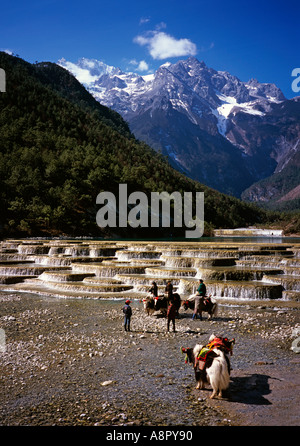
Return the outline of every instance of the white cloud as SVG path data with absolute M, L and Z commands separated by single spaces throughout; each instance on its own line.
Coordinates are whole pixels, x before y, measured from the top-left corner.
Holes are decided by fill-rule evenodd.
M 58 61 L 58 64 L 62 66 L 72 73 L 77 79 L 80 83 L 84 84 L 88 84 L 94 82 L 97 78 L 97 76 L 95 76 L 91 75 L 88 69 L 84 69 L 79 67 L 75 64 L 67 61 L 63 58 Z M 95 64 L 91 61 L 87 61 L 87 65 L 91 68 L 93 67 L 92 64 L 94 65 Z
M 143 60 L 142 60 L 139 62 L 134 59 L 129 62 L 132 65 L 136 66 L 135 72 L 136 71 L 149 71 L 149 66 L 147 62 Z
M 0 51 L 2 51 L 10 55 L 14 55 L 14 52 L 9 49 L 0 49 Z
M 152 31 L 147 34 L 143 36 L 141 35 L 135 37 L 134 42 L 142 46 L 147 46 L 150 54 L 154 59 L 158 60 L 165 59 L 170 57 L 191 56 L 196 55 L 197 51 L 196 45 L 190 40 L 185 38 L 181 39 L 177 39 L 166 33 L 156 31 Z
M 139 71 L 147 71 L 149 70 L 149 66 L 146 61 L 143 60 L 139 62 L 137 69 Z
M 156 25 L 155 29 L 157 30 L 155 31 L 159 31 L 166 28 L 167 26 L 165 22 L 160 22 L 160 23 Z
M 150 21 L 150 17 L 141 17 L 139 24 L 141 25 L 145 23 L 148 23 Z

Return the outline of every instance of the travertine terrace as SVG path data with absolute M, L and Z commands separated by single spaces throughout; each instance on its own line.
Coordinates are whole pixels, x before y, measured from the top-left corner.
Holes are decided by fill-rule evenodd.
M 24 239 L 2 241 L 0 247 L 0 285 L 2 290 L 24 291 L 64 297 L 93 298 L 122 298 L 127 297 L 139 299 L 147 294 L 153 280 L 158 284 L 159 292 L 163 293 L 167 280 L 171 280 L 181 297 L 195 292 L 200 277 L 205 280 L 208 293 L 217 299 L 281 299 L 299 301 L 300 295 L 300 243 L 283 243 L 209 242 L 117 241 Z

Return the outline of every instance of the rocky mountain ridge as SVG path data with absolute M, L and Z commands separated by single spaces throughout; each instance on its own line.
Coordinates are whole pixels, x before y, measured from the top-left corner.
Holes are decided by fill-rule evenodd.
M 174 64 L 165 63 L 153 74 L 141 76 L 136 73 L 125 73 L 100 61 L 82 58 L 75 64 L 62 59 L 57 63 L 67 69 L 77 78 L 100 103 L 109 107 L 121 114 L 128 123 L 135 136 L 168 157 L 173 166 L 187 175 L 220 191 L 240 197 L 243 192 L 257 182 L 266 178 L 283 169 L 299 150 L 300 131 L 298 121 L 300 104 L 297 99 L 287 100 L 279 88 L 270 83 L 261 83 L 254 79 L 244 82 L 225 71 L 217 71 L 206 66 L 204 62 L 192 57 Z M 251 199 L 251 195 L 244 194 L 245 199 Z
M 251 204 L 247 204 L 233 197 L 222 194 L 179 173 L 157 152 L 135 138 L 130 131 L 127 124 L 118 113 L 102 105 L 66 70 L 54 63 L 46 62 L 31 64 L 17 57 L 0 52 L 0 65 L 7 73 L 7 92 L 0 95 L 0 233 L 1 237 L 42 236 L 143 238 L 180 237 L 185 236 L 185 226 L 179 227 L 171 222 L 170 226 L 130 226 L 98 225 L 97 216 L 99 209 L 97 198 L 100 192 L 109 191 L 118 199 L 121 184 L 127 184 L 128 195 L 135 191 L 143 192 L 149 198 L 153 192 L 178 192 L 183 196 L 184 191 L 191 191 L 195 205 L 195 192 L 203 192 L 205 200 L 205 235 L 211 235 L 214 228 L 232 228 L 272 222 L 273 216 Z M 128 202 L 127 211 L 133 209 Z

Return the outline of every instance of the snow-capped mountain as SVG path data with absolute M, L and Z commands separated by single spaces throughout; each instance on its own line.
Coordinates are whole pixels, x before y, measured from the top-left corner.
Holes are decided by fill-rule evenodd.
M 277 103 L 285 99 L 281 91 L 274 84 L 260 84 L 255 79 L 245 83 L 226 72 L 219 72 L 209 68 L 203 63 L 194 58 L 190 58 L 186 61 L 181 61 L 175 64 L 165 63 L 153 74 L 142 76 L 135 73 L 124 73 L 119 69 L 105 64 L 95 59 L 80 58 L 76 64 L 69 62 L 64 59 L 59 60 L 58 64 L 67 69 L 104 105 L 111 107 L 121 114 L 130 118 L 137 113 L 152 105 L 154 96 L 160 96 L 162 91 L 169 100 L 175 110 L 184 111 L 188 115 L 192 122 L 197 123 L 204 113 L 213 114 L 216 118 L 220 134 L 226 134 L 226 122 L 230 114 L 238 111 L 261 116 L 269 109 L 269 102 Z
M 281 135 L 284 118 L 280 113 L 280 107 L 287 102 L 281 90 L 273 84 L 260 83 L 254 79 L 244 82 L 227 72 L 214 70 L 192 57 L 174 64 L 165 63 L 153 74 L 141 76 L 136 73 L 126 73 L 117 68 L 109 66 L 100 61 L 82 58 L 75 64 L 62 59 L 57 63 L 67 69 L 78 79 L 99 102 L 119 112 L 128 123 L 135 136 L 169 157 L 174 166 L 193 178 L 223 192 L 238 196 L 253 183 L 272 174 L 282 158 L 287 158 L 286 147 L 295 147 L 300 137 L 299 132 L 286 129 L 287 134 Z M 289 126 L 289 122 L 285 122 L 285 127 Z

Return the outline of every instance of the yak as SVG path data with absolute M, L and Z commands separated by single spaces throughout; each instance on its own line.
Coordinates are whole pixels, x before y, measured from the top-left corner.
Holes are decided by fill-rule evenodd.
M 170 303 L 170 299 L 168 299 L 164 294 L 162 297 L 160 296 L 157 298 L 155 298 L 155 306 L 154 304 L 155 311 L 159 311 L 159 310 L 165 315 L 167 314 L 167 310 Z M 179 294 L 177 293 L 173 293 L 172 295 L 172 299 L 175 303 L 176 311 L 177 316 L 178 316 L 180 307 L 181 307 L 181 299 Z
M 203 345 L 197 344 L 192 348 L 181 348 L 182 353 L 186 353 L 186 358 L 185 362 L 193 365 L 195 374 L 195 378 L 197 382 L 196 389 L 204 389 L 205 383 L 209 383 L 213 390 L 210 398 L 222 398 L 222 392 L 229 387 L 230 375 L 230 361 L 228 355 L 232 353 L 233 344 L 235 343 L 235 339 L 228 340 L 228 338 L 219 336 L 212 335 L 209 339 L 209 344 L 205 346 Z
M 155 303 L 153 296 L 151 295 L 152 296 L 148 296 L 142 300 L 144 306 L 145 312 L 146 312 L 148 316 L 153 314 L 155 311 L 154 307 Z
M 157 311 L 160 311 L 164 316 L 167 314 L 167 310 L 169 305 L 169 300 L 165 295 L 161 295 L 157 297 L 153 297 L 152 295 L 143 299 L 144 308 L 147 314 L 150 315 Z M 179 310 L 181 306 L 181 299 L 179 294 L 175 293 L 172 296 L 172 297 L 175 303 L 177 314 L 178 315 Z
M 217 315 L 218 305 L 217 303 L 210 300 L 210 295 L 208 300 L 205 296 L 204 299 L 206 299 L 206 303 L 200 301 L 200 307 L 198 311 L 199 317 L 200 315 L 200 320 L 202 320 L 202 312 L 208 312 L 209 317 L 207 318 L 212 319 L 212 317 Z M 183 300 L 182 307 L 183 307 L 185 311 L 189 309 L 194 310 L 194 299 L 195 295 L 192 295 L 192 296 L 184 301 Z

